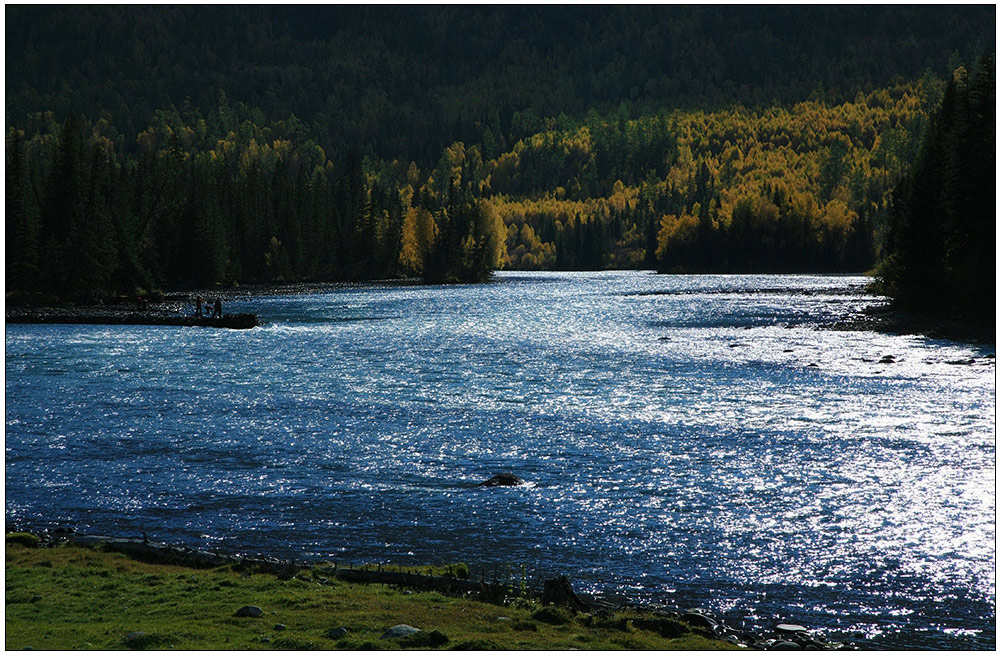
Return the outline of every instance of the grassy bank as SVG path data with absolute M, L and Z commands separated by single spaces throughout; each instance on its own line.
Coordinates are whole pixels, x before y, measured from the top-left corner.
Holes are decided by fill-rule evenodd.
M 653 617 L 628 613 L 596 616 L 520 602 L 503 606 L 431 592 L 420 592 L 374 584 L 352 584 L 336 581 L 318 582 L 309 573 L 284 581 L 272 574 L 254 574 L 229 566 L 205 569 L 149 564 L 95 548 L 66 545 L 38 548 L 8 538 L 6 546 L 6 650 L 30 647 L 39 650 L 148 648 L 196 650 L 293 649 L 394 649 L 401 648 L 563 650 L 572 648 L 615 650 L 722 649 L 734 645 L 690 630 L 671 638 L 662 635 L 676 633 L 676 622 L 671 631 L 638 629 Z M 400 623 L 423 630 L 407 638 L 383 639 L 381 634 Z M 236 617 L 236 611 L 247 604 L 262 608 L 261 617 Z

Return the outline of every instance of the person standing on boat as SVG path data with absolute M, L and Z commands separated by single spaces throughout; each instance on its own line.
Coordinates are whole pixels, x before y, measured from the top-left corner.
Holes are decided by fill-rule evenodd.
M 221 298 L 217 297 L 214 303 L 212 318 L 217 318 L 222 319 L 223 314 L 222 311 L 222 305 Z
M 197 295 L 195 302 L 196 311 L 195 313 L 198 317 L 202 318 L 202 310 L 203 300 L 200 295 Z

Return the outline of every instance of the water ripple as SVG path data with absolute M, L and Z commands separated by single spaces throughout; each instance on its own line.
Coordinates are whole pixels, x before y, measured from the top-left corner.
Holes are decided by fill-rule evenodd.
M 482 286 L 342 288 L 325 294 L 237 301 L 231 311 L 257 311 L 268 324 L 252 331 L 180 330 L 168 327 L 6 326 L 6 508 L 8 521 L 71 523 L 82 530 L 128 535 L 145 531 L 161 539 L 233 551 L 360 561 L 450 562 L 531 568 L 537 576 L 567 573 L 584 589 L 621 591 L 682 606 L 708 606 L 738 624 L 765 625 L 784 619 L 823 628 L 837 638 L 862 634 L 879 647 L 985 648 L 995 644 L 995 358 L 986 345 L 817 328 L 875 302 L 861 293 L 864 278 L 821 276 L 658 276 L 642 273 L 505 274 Z M 500 471 L 512 471 L 530 483 L 516 488 L 477 489 L 476 483 Z

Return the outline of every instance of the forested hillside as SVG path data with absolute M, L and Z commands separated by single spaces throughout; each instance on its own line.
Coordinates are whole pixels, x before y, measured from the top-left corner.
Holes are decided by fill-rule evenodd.
M 627 6 L 524 7 L 180 6 L 7 6 L 6 110 L 9 122 L 39 111 L 53 110 L 60 123 L 70 111 L 95 121 L 103 117 L 128 140 L 149 126 L 156 111 L 189 106 L 208 115 L 217 105 L 221 93 L 258 111 L 261 125 L 297 116 L 310 136 L 337 161 L 345 144 L 364 145 L 379 157 L 431 164 L 451 142 L 495 142 L 485 155 L 493 158 L 562 114 L 579 119 L 592 109 L 604 116 L 622 107 L 631 118 L 656 114 L 666 108 L 762 107 L 800 102 L 815 94 L 817 99 L 838 103 L 889 85 L 898 78 L 919 79 L 928 68 L 941 77 L 995 45 L 992 6 L 851 7 Z
M 578 127 L 535 134 L 498 158 L 473 167 L 479 190 L 498 208 L 508 227 L 508 267 L 532 269 L 621 268 L 656 267 L 665 271 L 863 271 L 874 262 L 876 231 L 887 212 L 892 182 L 909 169 L 931 100 L 939 96 L 939 84 L 930 80 L 859 95 L 851 102 L 835 105 L 812 101 L 755 112 L 739 108 L 717 111 L 684 111 L 638 120 L 593 117 Z
M 456 7 L 18 7 L 6 8 L 7 289 L 78 299 L 155 286 L 287 280 L 342 280 L 421 275 L 428 281 L 481 280 L 494 268 L 656 267 L 662 270 L 862 270 L 872 265 L 881 246 L 891 189 L 914 158 L 926 121 L 952 71 L 995 43 L 993 7 L 513 7 L 476 9 Z

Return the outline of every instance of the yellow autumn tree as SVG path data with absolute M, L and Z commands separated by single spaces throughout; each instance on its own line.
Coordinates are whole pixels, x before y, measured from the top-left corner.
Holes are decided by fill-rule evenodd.
M 419 276 L 424 271 L 428 258 L 434 247 L 437 234 L 437 228 L 432 214 L 422 207 L 409 207 L 405 215 L 402 226 L 402 243 L 399 255 L 399 262 L 405 269 Z

